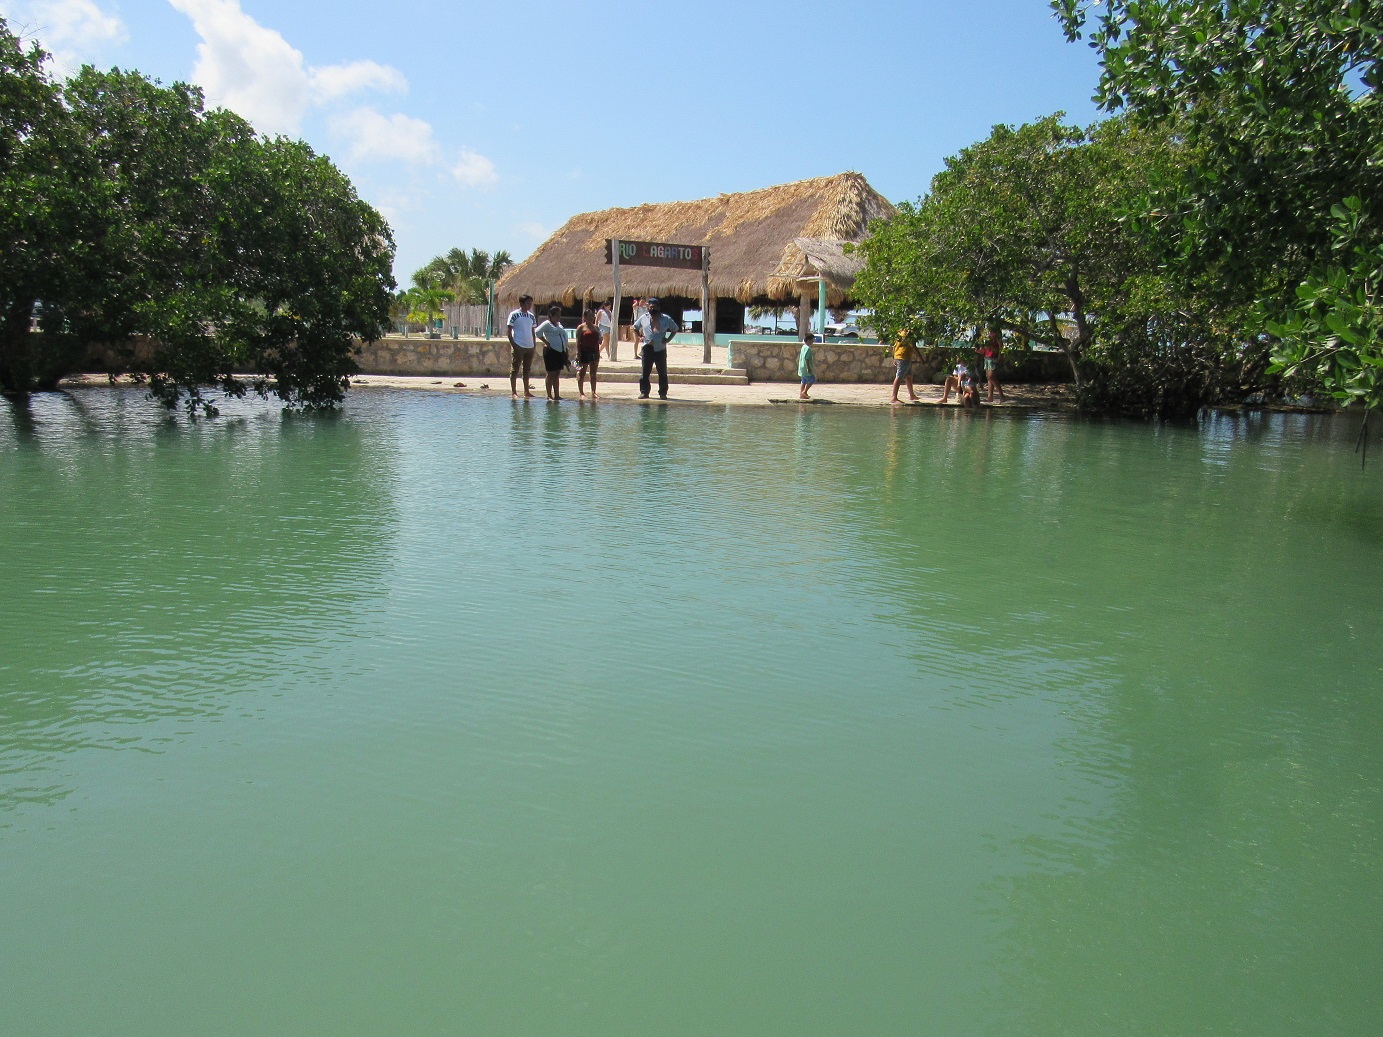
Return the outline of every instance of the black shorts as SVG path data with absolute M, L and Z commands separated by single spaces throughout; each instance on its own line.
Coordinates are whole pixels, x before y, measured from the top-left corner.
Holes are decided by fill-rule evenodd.
M 595 347 L 578 347 L 578 363 L 582 366 L 587 366 L 598 362 L 600 354 L 599 346 Z
M 543 359 L 546 372 L 550 374 L 560 372 L 568 365 L 568 353 L 564 351 L 558 351 L 546 345 L 543 350 Z

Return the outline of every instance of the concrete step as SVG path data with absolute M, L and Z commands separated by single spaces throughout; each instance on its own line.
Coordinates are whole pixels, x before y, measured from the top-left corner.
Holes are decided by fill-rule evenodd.
M 668 374 L 670 382 L 683 384 L 720 385 L 749 385 L 747 375 L 743 370 L 682 367 L 678 368 L 669 367 Z M 598 380 L 602 382 L 623 383 L 637 383 L 641 377 L 641 368 L 619 364 L 609 365 L 602 363 L 598 371 Z M 655 383 L 657 375 L 656 369 L 650 376 Z M 575 374 L 566 374 L 567 378 L 575 378 Z
M 727 368 L 714 365 L 685 364 L 668 366 L 669 380 L 686 384 L 743 385 L 749 384 L 746 370 L 742 368 Z M 622 383 L 639 381 L 642 370 L 641 362 L 625 360 L 614 361 L 602 360 L 598 372 L 599 379 Z M 650 376 L 656 381 L 657 374 L 655 369 Z

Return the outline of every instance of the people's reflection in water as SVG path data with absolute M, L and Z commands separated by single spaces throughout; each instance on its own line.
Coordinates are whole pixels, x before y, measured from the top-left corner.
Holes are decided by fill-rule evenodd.
M 883 475 L 881 495 L 885 500 L 892 500 L 894 485 L 904 448 L 903 439 L 910 427 L 911 414 L 902 413 L 897 409 L 890 409 L 885 427 L 883 447 Z
M 656 403 L 644 403 L 640 405 L 639 428 L 647 444 L 661 450 L 668 446 L 668 405 Z

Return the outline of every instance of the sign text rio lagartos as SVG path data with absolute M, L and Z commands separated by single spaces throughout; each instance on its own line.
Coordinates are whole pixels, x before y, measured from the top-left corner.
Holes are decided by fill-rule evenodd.
M 703 262 L 703 246 L 626 240 L 620 239 L 619 244 L 619 261 L 621 265 L 643 265 L 692 269 L 701 269 Z M 612 262 L 610 238 L 605 240 L 605 260 L 608 265 Z

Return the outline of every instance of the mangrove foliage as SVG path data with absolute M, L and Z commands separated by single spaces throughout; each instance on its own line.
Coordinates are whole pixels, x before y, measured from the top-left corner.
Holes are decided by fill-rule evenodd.
M 65 375 L 97 359 L 111 371 L 145 377 L 160 401 L 212 409 L 203 392 L 211 386 L 233 396 L 255 391 L 307 409 L 339 403 L 355 370 L 353 340 L 378 337 L 386 325 L 391 302 L 393 245 L 390 228 L 331 161 L 297 140 L 259 137 L 245 120 L 224 110 L 205 108 L 201 91 L 182 82 L 166 88 L 134 71 L 83 69 L 66 82 L 49 77 L 38 46 L 25 46 L 0 19 L 0 390 L 11 396 L 53 387 Z

